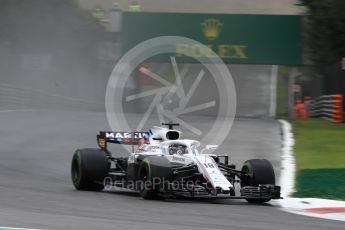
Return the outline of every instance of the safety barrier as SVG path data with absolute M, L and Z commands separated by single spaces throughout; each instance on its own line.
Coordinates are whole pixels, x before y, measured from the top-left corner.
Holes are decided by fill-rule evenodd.
M 316 98 L 307 103 L 307 107 L 309 112 L 309 116 L 312 117 L 319 117 L 337 123 L 341 123 L 344 121 L 343 100 L 343 95 L 339 94 L 335 94 L 333 95 L 323 95 Z
M 308 111 L 307 104 L 302 102 L 302 100 L 297 100 L 295 104 L 294 115 L 296 118 L 300 118 L 305 119 L 309 117 L 309 113 Z

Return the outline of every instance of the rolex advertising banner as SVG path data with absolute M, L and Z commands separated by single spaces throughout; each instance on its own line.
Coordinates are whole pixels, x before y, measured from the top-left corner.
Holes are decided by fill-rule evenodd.
M 124 12 L 123 16 L 122 39 L 122 51 L 125 53 L 136 45 L 149 39 L 161 36 L 183 36 L 197 41 L 200 43 L 192 44 L 176 44 L 176 49 L 174 54 L 179 62 L 195 62 L 195 58 L 199 58 L 199 60 L 210 60 L 216 53 L 225 63 L 244 64 L 253 64 L 298 65 L 302 65 L 301 16 L 293 15 L 260 15 L 220 14 L 170 13 L 135 12 L 136 13 Z M 165 57 L 155 57 L 155 61 L 164 61 Z

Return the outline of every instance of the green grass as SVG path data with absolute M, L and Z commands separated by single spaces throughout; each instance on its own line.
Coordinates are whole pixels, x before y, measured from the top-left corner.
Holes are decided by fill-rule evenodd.
M 300 197 L 315 197 L 341 199 L 345 199 L 344 195 L 340 195 L 345 192 L 345 139 L 345 124 L 335 124 L 328 121 L 317 119 L 309 119 L 307 120 L 296 120 L 292 121 L 295 140 L 294 152 L 295 154 L 297 175 L 296 186 L 297 192 L 293 195 Z M 332 188 L 324 188 L 324 187 L 332 186 Z M 336 187 L 337 183 L 341 186 Z
M 306 120 L 293 120 L 293 127 L 295 142 L 294 150 L 297 164 L 297 170 L 303 169 L 326 168 L 345 168 L 345 124 L 335 124 L 328 121 L 316 119 L 310 119 Z
M 305 169 L 299 171 L 297 175 L 297 182 L 298 180 L 297 188 L 297 192 L 293 194 L 296 197 L 315 197 L 329 199 L 338 199 L 345 200 L 345 169 Z

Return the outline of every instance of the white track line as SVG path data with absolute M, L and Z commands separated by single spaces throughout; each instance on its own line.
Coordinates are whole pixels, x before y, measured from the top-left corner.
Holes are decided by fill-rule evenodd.
M 38 110 L 30 109 L 19 109 L 17 110 L 0 110 L 0 113 L 17 112 L 21 112 L 32 111 L 36 111 Z
M 282 134 L 282 152 L 281 169 L 280 184 L 282 185 L 281 192 L 283 197 L 287 197 L 292 194 L 295 190 L 294 189 L 295 167 L 295 160 L 293 154 L 293 150 L 294 140 L 292 132 L 292 128 L 290 123 L 284 120 L 278 120 L 281 124 Z
M 296 198 L 290 197 L 295 190 L 294 188 L 295 180 L 295 161 L 293 153 L 294 137 L 293 139 L 292 127 L 290 123 L 284 120 L 278 120 L 281 124 L 282 132 L 282 160 L 281 167 L 282 167 L 280 180 L 282 197 L 285 198 L 278 201 L 279 205 L 281 206 L 282 210 L 292 213 L 320 218 L 335 220 L 345 221 L 345 212 L 316 213 L 307 210 L 318 208 L 324 209 L 325 208 L 345 207 L 345 201 L 340 201 L 323 199 L 313 198 Z
M 38 229 L 32 229 L 24 228 L 20 228 L 6 227 L 0 226 L 0 230 L 40 230 Z

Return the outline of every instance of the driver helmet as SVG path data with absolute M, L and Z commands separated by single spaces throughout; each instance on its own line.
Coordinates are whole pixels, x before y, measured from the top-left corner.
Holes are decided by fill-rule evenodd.
M 172 155 L 176 155 L 174 154 L 181 155 L 188 153 L 187 148 L 187 146 L 182 144 L 171 144 L 169 147 L 169 154 Z

